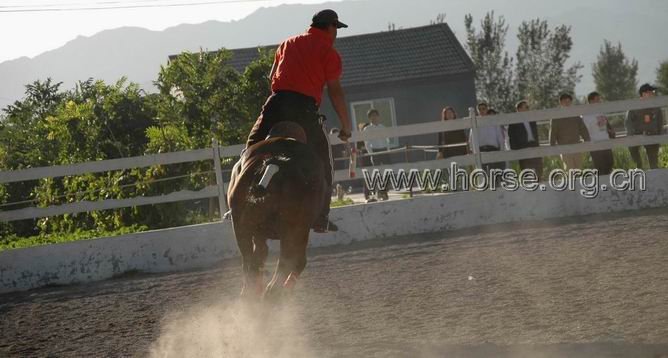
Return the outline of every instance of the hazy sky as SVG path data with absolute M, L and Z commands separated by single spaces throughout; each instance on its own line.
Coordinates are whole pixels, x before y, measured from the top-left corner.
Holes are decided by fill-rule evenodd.
M 229 21 L 243 18 L 258 8 L 297 3 L 307 4 L 322 3 L 323 0 L 172 0 L 19 0 L 0 0 L 0 32 L 2 39 L 2 46 L 0 50 L 0 62 L 24 56 L 32 57 L 44 52 L 61 46 L 80 35 L 89 36 L 106 29 L 111 29 L 124 26 L 135 26 L 155 30 L 160 30 L 183 23 L 200 23 L 210 20 Z M 89 7 L 130 6 L 153 6 L 163 4 L 185 4 L 192 4 L 187 6 L 71 11 L 31 12 L 6 12 L 19 10 Z M 201 5 L 191 5 L 199 2 Z

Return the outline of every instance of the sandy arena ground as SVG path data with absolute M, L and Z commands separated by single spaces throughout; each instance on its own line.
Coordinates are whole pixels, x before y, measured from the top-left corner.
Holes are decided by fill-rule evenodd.
M 0 296 L 0 357 L 123 357 L 471 357 L 668 357 L 668 209 L 627 214 L 599 216 L 537 223 L 488 227 L 481 229 L 362 243 L 347 247 L 315 250 L 309 253 L 309 264 L 294 296 L 277 305 L 243 304 L 236 299 L 240 286 L 239 260 L 226 261 L 220 269 L 165 275 L 139 275 L 88 285 L 49 288 L 23 293 Z

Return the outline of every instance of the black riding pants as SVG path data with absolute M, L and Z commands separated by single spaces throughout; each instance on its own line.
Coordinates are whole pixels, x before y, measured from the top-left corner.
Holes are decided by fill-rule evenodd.
M 317 104 L 313 98 L 299 93 L 286 91 L 279 91 L 271 95 L 263 106 L 261 113 L 250 132 L 246 145 L 248 147 L 266 138 L 272 126 L 281 121 L 290 121 L 298 123 L 304 129 L 307 139 L 307 143 L 321 160 L 325 170 L 325 177 L 327 185 L 324 206 L 321 213 L 322 216 L 328 216 L 330 207 L 333 175 L 332 169 L 333 165 L 330 149 L 329 139 L 321 122 Z

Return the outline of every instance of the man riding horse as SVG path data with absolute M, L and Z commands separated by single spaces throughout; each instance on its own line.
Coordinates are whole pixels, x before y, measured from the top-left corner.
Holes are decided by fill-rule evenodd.
M 247 148 L 265 139 L 273 126 L 281 121 L 292 121 L 297 123 L 304 129 L 308 146 L 312 149 L 321 160 L 324 166 L 328 193 L 332 191 L 333 169 L 330 143 L 320 116 L 318 112 L 324 87 L 327 86 L 330 100 L 340 120 L 341 128 L 338 137 L 345 142 L 351 135 L 351 122 L 349 118 L 343 90 L 340 81 L 342 66 L 340 55 L 333 46 L 339 29 L 348 27 L 338 20 L 338 15 L 332 10 L 323 10 L 313 16 L 311 25 L 306 33 L 289 38 L 278 47 L 270 74 L 272 93 L 264 105 L 261 113 L 250 133 L 246 144 Z M 328 219 L 331 197 L 328 195 L 312 228 L 320 233 L 339 229 Z
M 325 170 L 321 160 L 307 144 L 306 134 L 299 124 L 287 121 L 282 121 L 273 126 L 266 140 L 261 141 L 247 148 L 244 152 L 240 161 L 234 167 L 228 193 L 228 203 L 231 209 L 234 232 L 242 256 L 243 280 L 242 295 L 274 296 L 284 288 L 292 288 L 306 265 L 306 249 L 308 242 L 310 229 L 319 216 L 323 204 L 332 194 L 326 190 Z M 268 286 L 264 287 L 264 265 L 268 255 L 267 239 L 280 240 L 280 255 L 274 276 Z
M 328 219 L 330 205 L 333 175 L 329 140 L 318 111 L 324 87 L 327 84 L 329 96 L 341 122 L 340 139 L 346 141 L 350 137 L 351 125 L 345 103 L 344 94 L 339 80 L 342 70 L 341 58 L 333 46 L 339 28 L 348 26 L 338 21 L 338 16 L 333 10 L 323 10 L 313 17 L 311 27 L 306 33 L 290 38 L 281 44 L 277 50 L 271 72 L 272 91 L 250 133 L 240 160 L 234 167 L 228 191 L 228 201 L 235 234 L 241 252 L 244 275 L 243 294 L 248 294 L 254 288 L 257 293 L 272 296 L 281 289 L 293 287 L 306 264 L 306 250 L 310 229 L 320 233 L 339 229 Z M 263 269 L 268 253 L 266 239 L 281 240 L 280 261 L 272 280 L 265 290 L 263 280 Z

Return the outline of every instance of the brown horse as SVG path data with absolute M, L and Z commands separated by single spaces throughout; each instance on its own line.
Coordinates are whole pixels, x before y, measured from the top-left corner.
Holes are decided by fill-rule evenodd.
M 242 295 L 247 295 L 253 292 L 258 295 L 272 296 L 284 289 L 291 289 L 306 266 L 306 250 L 310 229 L 319 212 L 327 193 L 323 166 L 319 159 L 306 143 L 306 136 L 303 130 L 298 124 L 291 122 L 280 122 L 273 127 L 267 139 L 247 148 L 233 170 L 231 182 L 228 191 L 228 203 L 230 208 L 234 231 L 241 254 L 244 277 Z M 280 240 L 280 255 L 277 268 L 271 281 L 265 288 L 263 280 L 263 271 L 268 252 L 267 239 Z

